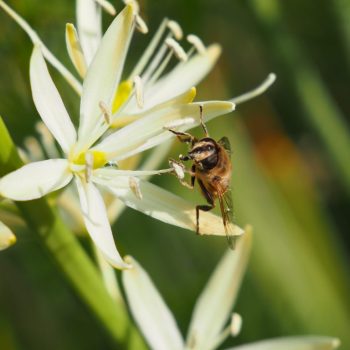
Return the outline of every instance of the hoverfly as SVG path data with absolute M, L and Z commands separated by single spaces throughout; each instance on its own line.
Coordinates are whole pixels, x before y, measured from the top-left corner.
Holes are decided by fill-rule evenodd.
M 188 183 L 179 177 L 181 184 L 193 190 L 196 178 L 203 195 L 208 203 L 207 205 L 196 205 L 196 233 L 200 235 L 199 228 L 199 215 L 200 211 L 209 211 L 215 208 L 215 200 L 218 198 L 225 231 L 229 247 L 234 250 L 235 242 L 235 238 L 232 231 L 233 215 L 233 208 L 230 184 L 232 171 L 231 160 L 231 150 L 230 143 L 227 137 L 223 137 L 217 141 L 209 137 L 208 129 L 203 121 L 203 107 L 199 104 L 200 118 L 200 122 L 205 134 L 204 138 L 198 139 L 189 133 L 181 132 L 168 128 L 169 131 L 176 135 L 179 140 L 190 145 L 190 149 L 187 155 L 178 157 L 182 161 L 193 161 L 190 172 L 191 182 Z M 184 167 L 183 163 L 172 160 L 170 162 Z

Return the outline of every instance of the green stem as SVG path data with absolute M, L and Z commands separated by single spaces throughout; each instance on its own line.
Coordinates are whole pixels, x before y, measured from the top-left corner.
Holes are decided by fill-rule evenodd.
M 129 318 L 125 307 L 114 302 L 106 290 L 97 269 L 82 248 L 73 233 L 67 228 L 54 209 L 50 207 L 45 198 L 26 202 L 16 202 L 17 206 L 31 229 L 41 243 L 44 248 L 54 260 L 59 269 L 66 279 L 69 282 L 99 320 L 112 338 L 118 344 L 123 344 L 125 348 L 135 348 L 136 344 L 138 349 L 145 347 L 138 332 L 132 324 Z M 9 172 L 15 170 L 24 164 L 23 163 L 1 117 L 0 118 L 0 176 L 3 176 Z

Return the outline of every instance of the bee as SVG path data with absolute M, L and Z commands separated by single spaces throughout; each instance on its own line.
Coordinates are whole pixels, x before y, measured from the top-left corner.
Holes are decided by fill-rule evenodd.
M 201 191 L 207 202 L 207 205 L 196 205 L 196 233 L 200 235 L 199 228 L 199 217 L 200 211 L 209 211 L 215 208 L 215 200 L 218 199 L 219 203 L 225 231 L 229 247 L 234 250 L 235 242 L 235 238 L 232 232 L 233 214 L 233 208 L 231 190 L 230 186 L 232 170 L 231 159 L 231 148 L 230 143 L 227 137 L 223 137 L 217 141 L 209 137 L 208 129 L 203 121 L 203 106 L 199 104 L 200 122 L 205 134 L 204 138 L 199 139 L 188 133 L 184 132 L 180 132 L 170 128 L 166 129 L 175 134 L 180 141 L 190 145 L 190 149 L 187 155 L 178 157 L 182 161 L 193 161 L 190 172 L 191 179 L 189 184 L 183 178 L 179 178 L 180 182 L 188 188 L 193 189 L 195 184 L 196 178 Z M 175 163 L 185 169 L 183 163 L 173 160 L 169 160 L 173 164 Z

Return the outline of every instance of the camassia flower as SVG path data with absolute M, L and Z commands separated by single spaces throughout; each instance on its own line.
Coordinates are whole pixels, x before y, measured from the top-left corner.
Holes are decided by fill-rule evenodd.
M 246 268 L 251 247 L 252 233 L 248 226 L 243 236 L 239 240 L 235 251 L 228 250 L 222 257 L 196 302 L 187 334 L 186 340 L 184 340 L 173 315 L 169 309 L 147 273 L 140 264 L 130 257 L 125 258 L 133 265 L 132 269 L 124 270 L 122 274 L 123 285 L 131 312 L 136 322 L 152 350 L 161 350 L 165 349 L 172 350 L 215 350 L 230 336 L 237 336 L 242 326 L 242 317 L 236 313 L 231 314 L 233 306 L 236 300 Z M 339 339 L 325 336 L 296 336 L 276 338 L 227 348 L 225 350 L 329 350 L 336 349 L 340 343 Z
M 192 204 L 143 180 L 141 177 L 173 171 L 169 169 L 154 171 L 126 171 L 104 166 L 109 163 L 116 164 L 120 161 L 169 140 L 172 136 L 166 127 L 176 127 L 181 131 L 199 125 L 199 106 L 202 106 L 206 121 L 223 114 L 231 112 L 234 108 L 234 103 L 217 101 L 196 103 L 192 102 L 195 96 L 194 88 L 171 98 L 151 105 L 147 109 L 138 111 L 128 115 L 120 112 L 125 104 L 138 94 L 138 88 L 129 91 L 127 99 L 116 108 L 116 101 L 122 99 L 120 91 L 122 70 L 131 38 L 138 16 L 133 4 L 126 6 L 122 12 L 116 17 L 104 35 L 86 73 L 81 96 L 79 128 L 76 130 L 68 114 L 61 98 L 49 74 L 40 46 L 35 45 L 30 62 L 30 80 L 34 102 L 40 116 L 62 149 L 64 157 L 30 163 L 0 179 L 0 195 L 13 200 L 32 200 L 64 187 L 70 183 L 73 178 L 77 188 L 84 220 L 88 232 L 96 245 L 111 264 L 118 268 L 126 268 L 131 266 L 124 262 L 116 248 L 103 199 L 96 185 L 101 186 L 114 194 L 127 205 L 158 219 L 178 226 L 193 230 L 195 226 L 195 210 Z M 200 230 L 204 234 L 212 234 L 225 235 L 221 218 L 209 213 L 203 213 Z M 100 140 L 119 118 L 127 118 L 131 123 Z M 240 228 L 235 227 L 237 236 L 243 232 Z

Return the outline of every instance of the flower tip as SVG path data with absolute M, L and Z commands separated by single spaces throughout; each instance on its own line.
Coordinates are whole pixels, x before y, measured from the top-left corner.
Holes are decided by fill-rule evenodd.
M 1 222 L 0 223 L 0 250 L 2 250 L 6 249 L 15 244 L 17 240 L 16 237 L 9 227 L 7 226 Z
M 192 87 L 189 91 L 189 98 L 191 101 L 192 102 L 196 96 L 197 92 L 197 91 L 196 87 Z
M 123 258 L 124 261 L 128 266 L 127 270 L 128 269 L 134 269 L 135 264 L 134 263 L 134 259 L 131 257 L 133 256 L 127 255 Z
M 207 54 L 210 59 L 214 62 L 218 59 L 222 52 L 222 48 L 220 44 L 214 43 L 215 44 L 211 44 L 207 49 Z
M 240 333 L 242 326 L 242 317 L 237 313 L 233 313 L 231 317 L 230 332 L 233 337 L 236 337 Z
M 332 346 L 334 349 L 338 348 L 341 344 L 341 343 L 340 339 L 336 338 L 335 337 L 332 341 Z

